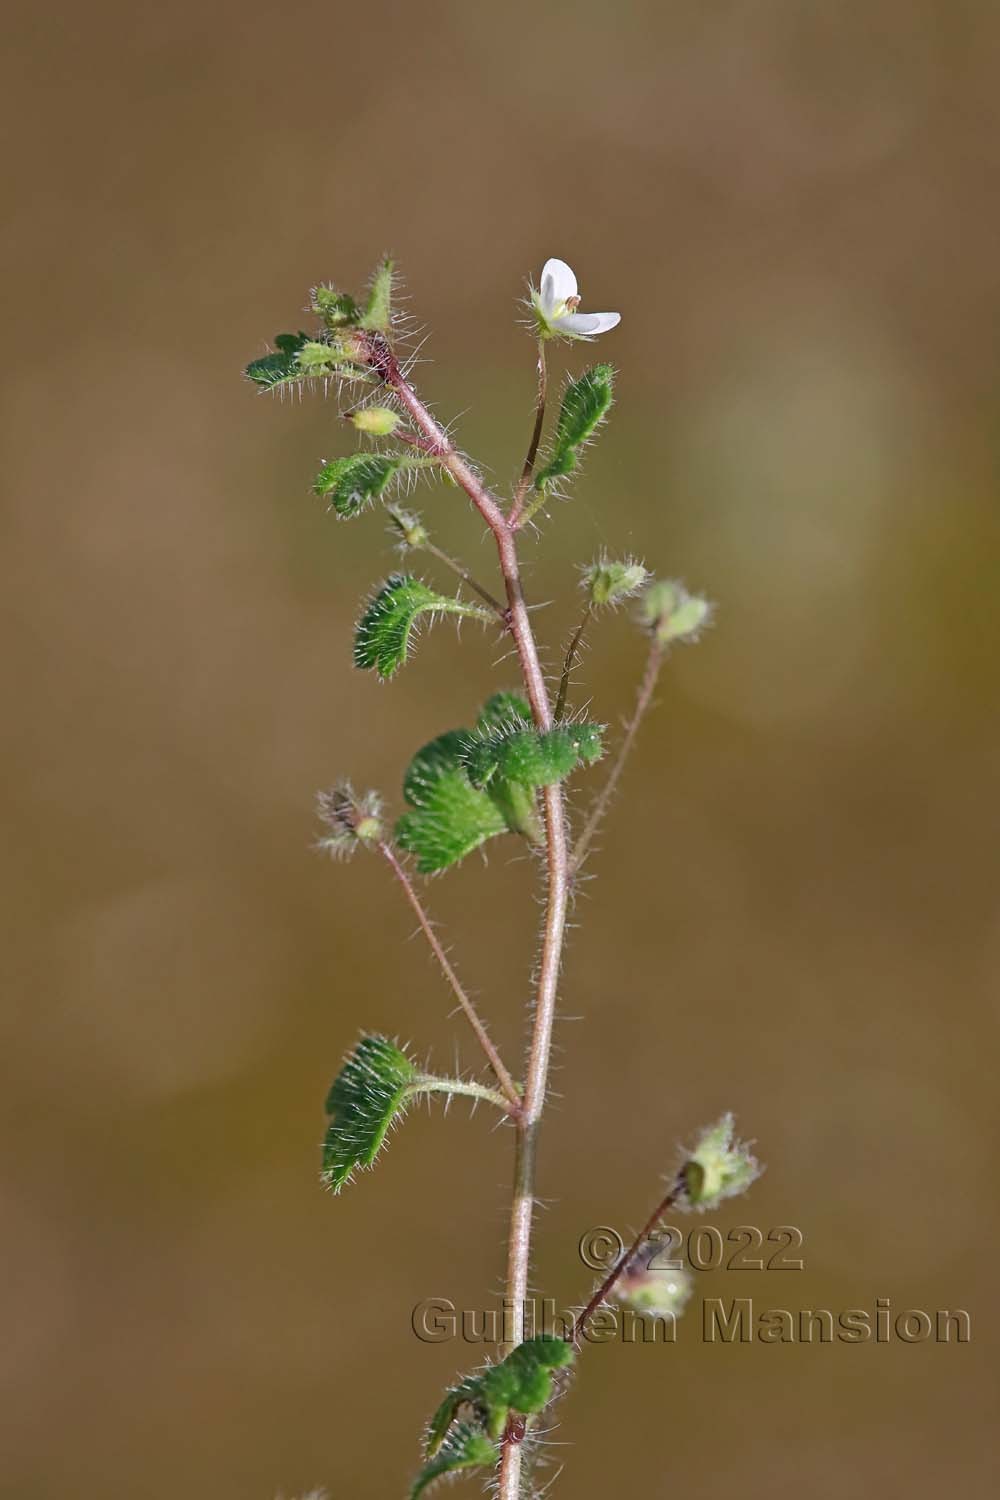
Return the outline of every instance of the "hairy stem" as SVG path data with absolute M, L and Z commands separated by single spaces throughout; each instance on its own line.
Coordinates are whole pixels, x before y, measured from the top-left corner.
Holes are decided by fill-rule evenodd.
M 406 870 L 390 844 L 383 840 L 378 846 L 401 886 L 435 957 L 460 1007 L 466 1016 L 514 1113 L 520 1115 L 522 1108 L 521 1096 L 487 1031 L 472 1002 L 458 978 L 440 942 Z
M 499 1091 L 475 1082 L 459 1079 L 439 1077 L 434 1075 L 424 1075 L 411 1087 L 414 1094 L 439 1092 L 451 1096 L 463 1096 L 485 1100 L 493 1104 L 509 1115 L 517 1113 L 517 1108 Z
M 547 372 L 545 343 L 543 339 L 538 340 L 537 370 L 538 380 L 535 417 L 532 433 L 522 471 L 509 517 L 510 525 L 516 529 L 519 525 L 525 498 L 531 479 L 544 425 L 547 394 Z
M 513 1314 L 510 1348 L 523 1342 L 524 1312 L 530 1263 L 537 1138 L 545 1101 L 569 888 L 569 862 L 565 808 L 559 784 L 545 787 L 542 794 L 546 835 L 547 894 L 532 1032 L 528 1053 L 524 1094 L 517 1120 L 517 1142 L 508 1249 L 505 1296 Z M 374 345 L 371 361 L 453 478 L 465 492 L 494 536 L 507 596 L 509 627 L 515 643 L 535 726 L 545 731 L 552 726 L 552 709 L 521 583 L 514 522 L 506 517 L 499 502 L 465 458 L 456 449 L 406 379 L 388 345 Z M 521 1434 L 516 1424 L 510 1424 L 502 1442 L 499 1482 L 499 1500 L 520 1500 Z
M 564 711 L 572 672 L 580 645 L 587 626 L 593 614 L 593 604 L 588 600 L 579 623 L 568 645 L 562 670 L 554 714 L 557 720 L 561 718 Z
M 626 725 L 623 737 L 604 786 L 596 798 L 573 850 L 569 864 L 571 878 L 577 874 L 593 839 L 607 811 L 639 728 L 650 706 L 664 655 L 663 647 L 654 638 L 652 642 L 632 714 Z
M 569 1335 L 569 1341 L 578 1346 L 590 1319 L 605 1300 L 618 1280 L 624 1273 L 644 1242 L 649 1239 L 661 1219 L 676 1202 L 682 1190 L 682 1183 L 676 1180 L 668 1192 L 655 1208 L 636 1236 L 629 1248 L 623 1252 L 583 1309 L 576 1316 Z

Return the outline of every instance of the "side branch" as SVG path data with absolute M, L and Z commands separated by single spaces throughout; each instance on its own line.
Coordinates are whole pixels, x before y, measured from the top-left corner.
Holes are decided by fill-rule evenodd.
M 664 648 L 654 639 L 651 645 L 633 712 L 626 726 L 624 735 L 603 788 L 596 798 L 571 855 L 569 868 L 571 880 L 577 874 L 599 827 L 607 811 L 639 728 L 649 708 L 664 657 Z
M 520 478 L 509 517 L 509 524 L 516 530 L 520 525 L 525 498 L 533 472 L 544 424 L 547 394 L 547 366 L 544 340 L 539 338 L 537 365 L 538 381 L 535 418 L 532 434 Z
M 454 971 L 404 867 L 390 844 L 383 840 L 378 845 L 379 851 L 386 860 L 401 886 L 450 988 L 473 1029 L 506 1098 L 516 1115 L 520 1115 L 522 1108 L 521 1097 L 514 1083 L 472 1002 Z
M 578 1346 L 590 1319 L 606 1299 L 645 1241 L 649 1239 L 659 1222 L 677 1201 L 683 1189 L 683 1182 L 678 1178 L 668 1192 L 658 1204 L 640 1230 L 628 1249 L 624 1251 L 583 1309 L 577 1314 L 567 1340 Z

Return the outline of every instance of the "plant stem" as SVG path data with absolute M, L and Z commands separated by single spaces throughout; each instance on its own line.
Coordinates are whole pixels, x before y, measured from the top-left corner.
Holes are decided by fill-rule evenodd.
M 649 708 L 664 656 L 663 647 L 654 639 L 651 645 L 642 679 L 640 683 L 633 712 L 625 728 L 624 735 L 603 788 L 596 798 L 571 855 L 569 865 L 571 879 L 577 874 L 593 839 L 605 815 L 642 721 Z
M 569 862 L 565 811 L 561 787 L 557 784 L 542 789 L 546 837 L 547 893 L 532 1034 L 529 1045 L 524 1094 L 518 1116 L 513 1195 L 509 1230 L 505 1298 L 513 1313 L 510 1348 L 522 1343 L 530 1258 L 538 1129 L 545 1101 L 569 888 Z M 516 645 L 525 686 L 536 728 L 547 731 L 552 725 L 551 706 L 521 582 L 514 522 L 506 517 L 498 501 L 464 457 L 458 453 L 402 373 L 388 344 L 372 341 L 372 363 L 431 445 L 444 466 L 465 492 L 494 535 L 507 596 L 509 626 Z M 515 1424 L 509 1424 L 502 1443 L 499 1479 L 499 1500 L 520 1500 L 521 1433 Z
M 525 498 L 532 475 L 543 429 L 547 394 L 547 371 L 545 347 L 545 341 L 539 338 L 538 343 L 537 369 L 538 381 L 535 418 L 532 434 L 518 485 L 509 517 L 509 523 L 514 529 L 518 527 Z
M 590 1318 L 605 1300 L 644 1242 L 650 1237 L 661 1218 L 674 1205 L 682 1190 L 682 1183 L 676 1180 L 668 1192 L 656 1207 L 636 1236 L 629 1248 L 624 1251 L 584 1308 L 577 1314 L 567 1340 L 578 1346 Z
M 437 961 L 462 1010 L 466 1016 L 515 1115 L 520 1115 L 522 1108 L 521 1096 L 474 1006 L 457 976 L 438 938 L 407 872 L 390 844 L 383 840 L 377 845 L 401 886 Z
M 554 714 L 556 720 L 560 719 L 564 711 L 570 683 L 570 678 L 577 652 L 588 624 L 593 614 L 593 604 L 588 600 L 579 623 L 569 643 L 565 656 Z
M 440 1077 L 433 1075 L 424 1075 L 411 1087 L 414 1093 L 442 1092 L 450 1096 L 456 1095 L 485 1100 L 495 1105 L 508 1115 L 516 1114 L 518 1109 L 499 1091 L 473 1081 Z

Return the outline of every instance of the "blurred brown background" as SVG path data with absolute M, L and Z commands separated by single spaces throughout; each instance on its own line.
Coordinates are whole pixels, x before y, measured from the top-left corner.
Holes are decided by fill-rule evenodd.
M 267 1500 L 326 1483 L 334 1497 L 404 1495 L 422 1422 L 445 1382 L 483 1351 L 416 1342 L 409 1310 L 433 1293 L 476 1308 L 499 1289 L 510 1139 L 483 1116 L 421 1114 L 396 1135 L 379 1171 L 332 1201 L 315 1180 L 324 1090 L 361 1025 L 408 1037 L 440 1063 L 478 1062 L 396 894 L 374 862 L 335 869 L 311 854 L 313 791 L 343 772 L 394 794 L 408 753 L 498 685 L 493 637 L 441 627 L 390 689 L 351 671 L 348 632 L 359 599 L 391 559 L 378 518 L 337 526 L 307 491 L 318 458 L 349 449 L 331 404 L 259 399 L 239 372 L 326 277 L 356 289 L 384 249 L 400 258 L 415 316 L 432 332 L 420 383 L 502 487 L 515 475 L 529 426 L 533 348 L 515 320 L 526 278 L 552 253 L 575 264 L 590 308 L 621 308 L 624 323 L 600 347 L 620 367 L 619 405 L 573 499 L 543 534 L 527 573 L 550 654 L 570 624 L 572 569 L 606 539 L 719 600 L 718 628 L 674 659 L 581 905 L 566 970 L 555 1099 L 543 1141 L 537 1284 L 564 1302 L 589 1289 L 575 1241 L 588 1224 L 636 1225 L 680 1139 L 730 1106 L 770 1166 L 764 1181 L 716 1222 L 802 1227 L 805 1273 L 714 1273 L 700 1290 L 772 1306 L 968 1308 L 971 1345 L 705 1348 L 694 1309 L 672 1349 L 596 1348 L 563 1412 L 560 1494 L 796 1495 L 990 1493 L 989 1420 L 996 1394 L 988 1309 L 995 1283 L 996 754 L 1000 14 L 988 0 L 577 4 L 174 4 L 14 7 L 9 20 L 4 572 L 6 912 L 2 1331 L 3 1495 Z M 432 886 L 429 899 L 507 1052 L 520 1045 L 537 918 L 530 865 L 500 847 Z M 643 647 L 622 615 L 595 640 L 581 684 L 612 722 L 628 707 Z M 422 496 L 439 538 L 490 574 L 492 552 L 455 491 Z

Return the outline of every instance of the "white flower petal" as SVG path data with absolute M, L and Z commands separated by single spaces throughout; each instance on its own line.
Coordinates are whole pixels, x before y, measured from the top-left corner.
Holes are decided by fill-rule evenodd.
M 559 332 L 578 337 L 594 337 L 615 327 L 621 322 L 621 315 L 616 312 L 607 312 L 603 313 L 573 313 L 564 315 L 553 321 L 553 327 Z
M 558 258 L 550 258 L 544 265 L 541 276 L 540 293 L 543 309 L 550 315 L 557 306 L 578 295 L 578 288 L 576 276 L 568 264 Z

